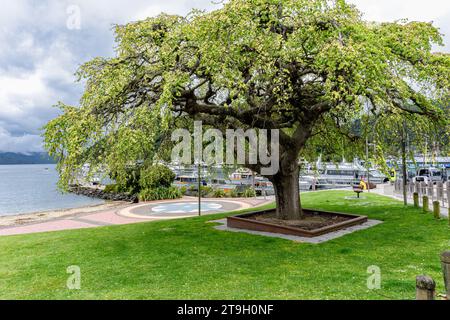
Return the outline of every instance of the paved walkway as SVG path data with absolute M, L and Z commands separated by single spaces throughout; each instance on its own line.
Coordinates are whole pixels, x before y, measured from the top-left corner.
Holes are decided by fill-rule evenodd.
M 403 201 L 403 195 L 394 192 L 394 186 L 389 184 L 386 184 L 382 185 L 378 185 L 376 189 L 373 189 L 373 192 L 382 195 L 387 196 L 393 198 L 397 200 Z M 442 206 L 440 209 L 441 215 L 443 217 L 448 217 L 448 215 L 449 209 L 445 207 Z M 413 204 L 413 198 L 408 193 L 408 198 L 407 200 L 408 204 Z M 430 200 L 430 211 L 432 211 L 431 205 L 432 205 Z
M 14 226 L 0 227 L 0 236 L 35 233 L 75 229 L 92 228 L 104 226 L 129 224 L 160 220 L 165 219 L 175 219 L 196 216 L 196 212 L 188 212 L 181 214 L 174 214 L 170 212 L 165 216 L 163 212 L 156 215 L 150 215 L 140 214 L 138 209 L 147 206 L 151 208 L 157 205 L 163 205 L 181 203 L 193 203 L 197 200 L 191 197 L 185 197 L 181 199 L 165 201 L 151 202 L 134 205 L 126 205 L 117 208 L 87 213 L 75 214 L 40 222 L 26 224 L 18 226 Z M 239 210 L 244 208 L 261 206 L 265 204 L 273 202 L 273 198 L 269 197 L 265 198 L 260 197 L 256 198 L 222 199 L 204 199 L 208 202 L 224 203 L 224 209 L 229 205 L 224 202 L 233 202 L 232 210 Z M 219 210 L 204 212 L 204 214 L 210 214 L 222 212 L 224 210 Z
M 126 205 L 114 208 L 86 213 L 79 213 L 43 221 L 31 223 L 26 223 L 21 225 L 0 227 L 0 236 L 23 234 L 56 231 L 74 229 L 92 228 L 104 226 L 130 224 L 169 219 L 176 219 L 197 216 L 197 210 L 182 212 L 177 210 L 165 212 L 158 212 L 158 210 L 150 210 L 154 208 L 158 209 L 171 204 L 176 204 L 186 206 L 188 203 L 191 208 L 196 206 L 196 198 L 189 197 L 185 197 L 177 200 L 151 202 L 132 205 Z M 203 212 L 203 214 L 211 214 L 229 211 L 233 211 L 252 207 L 256 207 L 273 202 L 274 197 L 259 197 L 255 198 L 223 199 L 204 199 L 204 202 L 220 203 L 221 207 L 213 211 Z M 370 191 L 378 194 L 388 196 L 398 200 L 402 200 L 402 196 L 394 193 L 391 185 L 380 185 L 375 189 Z M 441 213 L 444 218 L 448 216 L 448 208 L 441 208 Z M 411 197 L 408 202 L 412 203 Z

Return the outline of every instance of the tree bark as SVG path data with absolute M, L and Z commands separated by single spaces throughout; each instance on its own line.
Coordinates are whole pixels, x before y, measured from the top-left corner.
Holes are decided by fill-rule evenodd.
M 278 219 L 289 220 L 299 220 L 304 218 L 301 206 L 299 190 L 299 169 L 297 163 L 295 168 L 286 173 L 282 170 L 271 178 L 274 188 L 276 200 L 276 213 Z

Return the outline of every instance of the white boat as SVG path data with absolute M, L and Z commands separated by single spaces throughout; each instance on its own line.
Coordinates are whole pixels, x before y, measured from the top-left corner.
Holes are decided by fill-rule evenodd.
M 317 183 L 317 179 L 314 176 L 310 175 L 300 175 L 299 181 L 299 185 L 300 191 L 303 191 L 312 190 L 315 183 Z
M 250 170 L 245 168 L 239 168 L 229 176 L 232 183 L 239 184 L 252 185 L 255 179 L 256 179 L 256 175 Z
M 320 163 L 316 172 L 313 172 L 311 169 L 307 170 L 305 175 L 300 176 L 299 182 L 303 190 L 311 189 L 315 179 L 316 188 L 330 187 L 349 186 L 357 184 L 362 180 L 367 181 L 367 169 L 355 160 L 353 163 L 344 162 L 339 164 L 326 163 L 324 164 Z M 389 178 L 378 170 L 371 168 L 373 169 L 369 169 L 369 177 L 370 183 L 376 184 L 380 184 L 389 182 Z

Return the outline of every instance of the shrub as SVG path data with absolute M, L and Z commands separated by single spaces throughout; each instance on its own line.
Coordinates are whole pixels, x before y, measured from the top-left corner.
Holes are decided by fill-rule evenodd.
M 254 188 L 250 187 L 251 188 L 247 188 L 244 192 L 242 196 L 247 198 L 256 197 L 256 192 Z
M 212 195 L 214 191 L 212 187 L 208 186 L 201 186 L 201 191 L 202 197 L 207 197 L 208 195 Z
M 143 189 L 139 194 L 139 199 L 142 201 L 153 201 L 160 200 L 177 199 L 181 197 L 182 195 L 180 190 L 176 187 L 157 187 L 159 188 L 147 189 Z
M 125 175 L 120 175 L 120 177 L 117 173 L 111 172 L 110 177 L 117 182 L 115 186 L 113 191 L 109 192 L 120 193 L 124 193 L 137 194 L 140 189 L 139 183 L 140 179 L 140 169 L 138 166 L 130 167 L 126 169 Z
M 238 190 L 237 189 L 236 187 L 235 189 L 231 190 L 230 195 L 232 198 L 236 198 L 240 197 L 240 194 Z
M 215 189 L 213 192 L 213 197 L 216 198 L 225 198 L 226 196 L 226 194 L 224 190 L 222 189 Z
M 117 193 L 119 189 L 119 186 L 116 184 L 112 184 L 105 186 L 104 191 L 106 193 Z
M 154 165 L 142 168 L 140 175 L 140 179 L 139 183 L 142 190 L 148 189 L 165 188 L 170 188 L 175 178 L 175 174 L 167 167 L 163 165 L 159 165 Z
M 179 189 L 181 194 L 184 195 L 188 192 L 186 191 L 188 191 L 186 186 L 183 186 Z

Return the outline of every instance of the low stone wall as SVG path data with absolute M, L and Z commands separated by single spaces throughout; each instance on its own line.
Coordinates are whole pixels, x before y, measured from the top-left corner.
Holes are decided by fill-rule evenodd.
M 139 198 L 135 195 L 131 195 L 126 193 L 107 193 L 100 189 L 78 186 L 70 186 L 69 189 L 70 192 L 75 194 L 87 196 L 93 198 L 97 198 L 105 200 L 114 201 L 127 201 L 137 203 Z

